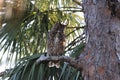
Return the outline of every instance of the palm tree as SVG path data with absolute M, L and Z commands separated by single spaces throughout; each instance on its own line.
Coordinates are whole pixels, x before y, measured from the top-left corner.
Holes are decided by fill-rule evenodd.
M 82 80 L 81 73 L 81 72 L 75 69 L 65 62 L 62 63 L 60 68 L 58 69 L 54 68 L 49 68 L 47 62 L 44 62 L 36 65 L 36 61 L 39 57 L 41 55 L 46 53 L 46 37 L 48 33 L 48 30 L 57 22 L 67 23 L 68 24 L 65 31 L 66 37 L 66 48 L 64 54 L 64 55 L 68 55 L 74 58 L 76 58 L 83 51 L 85 43 L 84 26 L 84 18 L 80 15 L 76 14 L 79 12 L 80 14 L 82 11 L 81 3 L 76 0 L 25 0 L 10 0 L 13 2 L 6 2 L 5 1 L 6 5 L 1 7 L 5 7 L 5 14 L 0 17 L 0 21 L 3 21 L 2 26 L 0 32 L 0 50 L 4 50 L 4 52 L 0 58 L 1 61 L 5 54 L 7 54 L 7 61 L 10 65 L 13 61 L 15 65 L 13 68 L 6 69 L 3 74 L 0 74 L 0 76 L 3 80 L 7 78 L 10 80 Z

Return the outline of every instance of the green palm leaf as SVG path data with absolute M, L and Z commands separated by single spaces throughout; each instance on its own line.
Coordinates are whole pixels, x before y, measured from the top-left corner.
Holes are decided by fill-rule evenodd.
M 66 39 L 66 45 L 65 56 L 66 54 L 73 57 L 77 57 L 83 51 L 85 44 L 85 40 L 83 32 L 84 31 L 83 28 L 80 27 L 84 25 L 83 23 L 84 19 L 79 15 L 75 13 L 77 12 L 81 12 L 82 10 L 81 5 L 77 5 L 74 1 L 75 0 L 60 0 L 62 1 L 56 0 L 32 0 L 36 3 L 33 4 L 28 0 L 28 5 L 27 3 L 28 8 L 24 17 L 20 19 L 17 19 L 15 18 L 7 22 L 3 23 L 2 27 L 0 30 L 0 50 L 4 50 L 4 52 L 9 52 L 7 60 L 11 60 L 10 63 L 13 59 L 13 56 L 15 56 L 15 67 L 8 72 L 3 78 L 9 77 L 9 80 L 47 80 L 55 78 L 53 79 L 57 80 L 82 80 L 82 78 L 80 72 L 70 66 L 66 63 L 62 63 L 60 69 L 53 68 L 49 68 L 47 62 L 46 63 L 42 63 L 38 65 L 35 64 L 36 60 L 38 59 L 41 54 L 46 52 L 46 39 L 48 32 L 49 29 L 57 22 L 65 22 L 68 24 L 66 30 L 65 29 Z M 0 61 L 3 58 L 5 53 L 2 53 L 3 57 L 0 57 Z

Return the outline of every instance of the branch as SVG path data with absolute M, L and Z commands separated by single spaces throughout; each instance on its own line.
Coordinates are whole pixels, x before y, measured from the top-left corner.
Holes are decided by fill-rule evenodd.
M 7 69 L 4 71 L 0 72 L 0 77 L 2 77 L 12 71 L 14 69 L 10 68 L 12 69 Z
M 78 39 L 82 41 L 82 40 L 86 38 L 82 35 L 86 34 L 84 33 L 80 35 L 76 38 L 70 43 L 66 46 L 66 48 L 70 46 L 72 46 L 76 44 Z M 79 41 L 78 40 L 78 42 L 79 42 Z
M 76 0 L 74 0 L 72 1 L 79 5 L 82 5 L 82 3 Z
M 76 27 L 78 26 L 74 27 L 67 27 L 67 29 L 71 29 L 76 28 L 76 29 L 72 31 L 68 34 L 65 36 L 68 36 L 73 33 L 79 29 L 84 29 L 86 27 L 84 26 Z
M 47 61 L 58 61 L 58 60 L 62 62 L 66 62 L 70 64 L 70 66 L 71 66 L 79 70 L 82 70 L 82 66 L 81 68 L 82 64 L 79 63 L 81 62 L 79 62 L 75 59 L 71 57 L 65 56 L 49 56 L 41 55 L 40 58 L 37 59 L 36 64 L 37 65 Z
M 71 29 L 76 28 L 77 30 L 80 29 L 84 29 L 84 26 L 76 27 L 78 26 L 74 27 L 68 27 L 66 28 Z
M 0 71 L 0 77 L 4 76 L 6 73 L 6 71 L 2 71 L 1 73 Z

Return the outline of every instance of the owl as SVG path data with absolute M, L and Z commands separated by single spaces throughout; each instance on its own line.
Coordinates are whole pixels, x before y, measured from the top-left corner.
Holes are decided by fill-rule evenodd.
M 64 30 L 66 26 L 67 25 L 64 25 L 59 22 L 57 22 L 51 29 L 48 34 L 47 43 L 46 47 L 47 45 L 47 54 L 50 56 L 61 56 L 63 53 L 65 49 L 65 39 Z M 52 67 L 56 66 L 56 68 L 59 68 L 60 66 L 60 61 L 55 61 L 51 62 L 51 60 L 48 65 L 50 66 L 48 67 Z

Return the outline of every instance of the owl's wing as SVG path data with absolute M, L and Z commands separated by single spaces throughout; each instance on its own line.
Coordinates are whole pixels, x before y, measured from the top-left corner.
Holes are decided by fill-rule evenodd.
M 63 51 L 64 53 L 65 47 L 65 38 L 63 33 L 62 32 L 58 32 L 56 35 L 54 47 L 54 50 L 57 56 L 58 54 L 58 56 L 61 55 L 62 55 Z
M 53 55 L 54 53 L 53 46 L 54 48 L 54 39 L 52 37 L 54 36 L 51 36 L 50 31 L 47 37 L 47 42 L 46 46 L 48 55 Z

